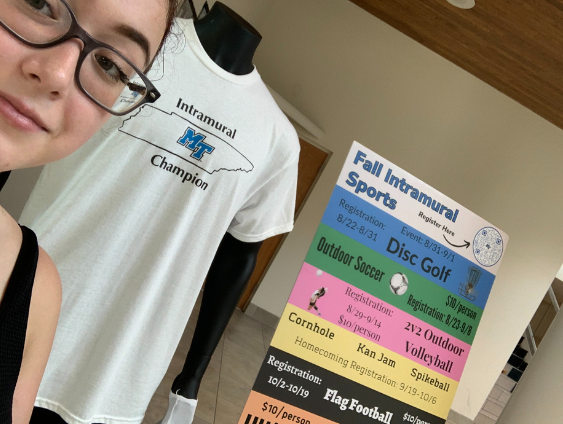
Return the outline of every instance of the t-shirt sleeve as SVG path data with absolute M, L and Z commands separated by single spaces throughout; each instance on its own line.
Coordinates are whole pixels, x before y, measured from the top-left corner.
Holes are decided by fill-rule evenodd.
M 273 236 L 291 231 L 293 226 L 297 181 L 298 162 L 299 156 L 297 155 L 292 159 L 282 169 L 275 173 L 271 172 L 268 178 L 254 192 L 235 215 L 227 231 L 234 237 L 243 242 L 258 242 Z

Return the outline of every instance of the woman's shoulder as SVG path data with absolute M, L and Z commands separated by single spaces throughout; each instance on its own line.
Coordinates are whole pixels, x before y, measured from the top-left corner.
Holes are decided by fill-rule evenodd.
M 42 298 L 48 301 L 53 302 L 58 305 L 56 309 L 57 317 L 61 302 L 62 290 L 60 276 L 54 263 L 47 253 L 39 246 L 39 254 L 36 275 L 34 286 L 34 290 L 37 290 Z
M 54 338 L 57 323 L 61 304 L 62 293 L 59 275 L 53 262 L 44 250 L 40 248 L 35 279 L 33 287 L 24 349 L 21 367 L 13 399 L 13 413 L 14 422 L 29 422 L 39 385 L 45 369 Z
M 0 245 L 0 299 L 1 299 L 9 281 L 15 264 L 21 248 L 22 240 L 22 233 L 20 228 L 16 221 L 0 206 L 0 239 L 2 242 Z M 53 262 L 46 252 L 40 247 L 39 252 L 35 278 L 33 292 L 37 292 L 43 296 L 49 303 L 54 302 L 60 306 L 61 288 L 60 277 Z M 57 305 L 57 316 L 59 307 Z
M 48 356 L 54 336 L 55 330 L 57 324 L 62 300 L 62 290 L 61 281 L 57 270 L 53 262 L 46 252 L 40 247 L 37 268 L 32 293 L 28 322 L 26 341 L 26 348 L 24 352 L 24 361 L 27 356 L 32 356 L 39 355 L 40 358 L 45 354 Z M 31 351 L 27 346 L 34 348 Z
M 29 324 L 34 323 L 40 334 L 44 332 L 47 327 L 55 326 L 58 319 L 62 297 L 62 289 L 60 276 L 53 261 L 44 249 L 39 246 L 37 266 L 34 280 L 30 310 Z M 33 325 L 29 330 L 34 331 Z
M 8 241 L 13 241 L 18 238 L 21 244 L 21 230 L 16 222 L 1 205 L 0 207 L 0 239 Z M 1 244 L 4 246 L 4 243 Z

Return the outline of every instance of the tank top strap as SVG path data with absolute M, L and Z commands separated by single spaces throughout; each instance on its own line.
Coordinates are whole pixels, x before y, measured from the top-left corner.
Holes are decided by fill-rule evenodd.
M 0 172 L 0 191 L 1 191 L 9 176 L 10 175 L 10 171 L 6 171 L 4 172 Z
M 0 424 L 12 424 L 12 409 L 13 397 L 22 362 L 32 290 L 37 266 L 39 249 L 35 233 L 27 227 L 20 226 L 22 231 L 22 244 L 13 270 L 0 305 Z

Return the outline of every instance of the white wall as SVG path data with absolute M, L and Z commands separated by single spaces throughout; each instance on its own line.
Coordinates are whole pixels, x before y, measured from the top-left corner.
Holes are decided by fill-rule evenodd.
M 19 217 L 32 190 L 43 168 L 42 166 L 40 167 L 31 168 L 12 171 L 7 183 L 0 193 L 0 205 L 5 208 L 8 213 L 15 218 Z
M 471 418 L 475 417 L 497 377 L 563 261 L 563 173 L 560 160 L 563 155 L 563 131 L 557 128 L 489 86 L 347 1 L 335 0 L 235 0 L 225 2 L 250 20 L 254 3 L 262 10 L 253 23 L 264 37 L 255 61 L 265 81 L 327 133 L 321 144 L 333 151 L 334 155 L 252 303 L 280 316 L 352 141 L 357 140 L 436 188 L 508 233 L 510 239 L 505 257 L 478 332 L 453 405 L 454 410 Z
M 561 400 L 561 382 L 563 378 L 563 358 L 561 354 L 563 347 L 563 314 L 558 314 L 541 343 L 537 351 L 501 414 L 497 422 L 499 424 L 526 424 L 530 423 L 553 424 L 560 424 L 563 413 L 563 404 Z

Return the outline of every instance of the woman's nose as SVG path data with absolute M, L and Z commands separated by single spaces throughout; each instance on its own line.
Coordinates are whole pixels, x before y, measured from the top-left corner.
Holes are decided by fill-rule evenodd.
M 34 49 L 23 62 L 22 69 L 25 78 L 39 90 L 50 98 L 55 100 L 66 96 L 74 84 L 74 76 L 78 60 L 82 47 L 82 43 L 78 40 L 72 39 L 53 47 L 42 49 Z

